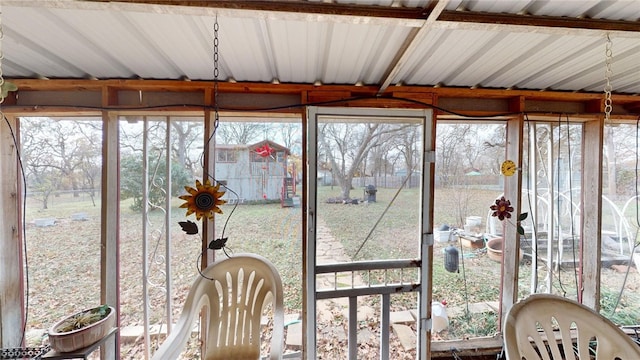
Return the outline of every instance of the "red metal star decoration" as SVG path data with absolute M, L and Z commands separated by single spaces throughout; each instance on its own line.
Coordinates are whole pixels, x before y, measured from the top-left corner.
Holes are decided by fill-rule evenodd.
M 263 144 L 265 145 L 256 148 L 255 151 L 257 154 L 263 157 L 267 157 L 272 155 L 275 150 L 268 145 L 270 144 Z

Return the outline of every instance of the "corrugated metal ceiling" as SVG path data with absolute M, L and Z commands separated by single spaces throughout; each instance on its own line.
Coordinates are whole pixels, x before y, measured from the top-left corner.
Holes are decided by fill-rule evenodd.
M 381 89 L 397 84 L 435 86 L 535 89 L 600 92 L 604 86 L 606 36 L 613 42 L 612 84 L 615 92 L 640 94 L 640 1 L 616 0 L 457 0 L 445 1 L 411 0 L 292 1 L 284 2 L 255 1 L 217 7 L 211 2 L 181 1 L 182 6 L 168 5 L 166 1 L 119 2 L 83 1 L 4 1 L 2 7 L 2 68 L 5 78 L 123 78 L 213 80 L 213 29 L 217 17 L 219 25 L 220 80 L 262 82 L 378 85 Z

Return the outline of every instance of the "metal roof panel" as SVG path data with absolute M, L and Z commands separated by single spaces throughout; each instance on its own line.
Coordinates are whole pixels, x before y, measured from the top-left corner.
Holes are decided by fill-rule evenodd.
M 376 85 L 385 86 L 401 83 L 412 85 L 544 89 L 600 91 L 604 69 L 604 45 L 608 33 L 613 41 L 613 64 L 614 80 L 624 92 L 638 93 L 638 50 L 640 46 L 640 31 L 611 31 L 461 21 L 455 22 L 416 18 L 408 19 L 313 13 L 122 3 L 121 2 L 50 1 L 7 1 L 3 2 L 3 72 L 6 77 L 189 79 L 213 80 L 213 26 L 217 17 L 219 24 L 219 80 L 232 78 L 238 81 Z M 530 13 L 538 16 L 574 18 L 582 16 L 604 19 L 637 21 L 640 16 L 640 1 L 613 0 L 551 1 L 453 0 L 439 6 L 447 11 L 461 10 L 500 14 Z M 382 7 L 414 7 L 427 8 L 433 5 L 430 0 L 367 0 L 366 5 Z M 336 4 L 355 7 L 365 3 L 353 0 L 337 0 Z

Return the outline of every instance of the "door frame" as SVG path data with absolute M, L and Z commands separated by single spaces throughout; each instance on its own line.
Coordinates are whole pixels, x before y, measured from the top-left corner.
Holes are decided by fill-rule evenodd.
M 433 209 L 435 154 L 435 122 L 432 109 L 390 109 L 323 107 L 309 106 L 307 110 L 306 123 L 307 130 L 303 141 L 306 145 L 306 204 L 306 239 L 303 243 L 303 287 L 305 334 L 304 346 L 305 358 L 314 360 L 317 356 L 317 326 L 316 317 L 318 294 L 316 284 L 318 269 L 316 261 L 316 253 L 317 181 L 317 169 L 318 119 L 323 116 L 388 118 L 406 118 L 421 119 L 422 131 L 421 191 L 420 208 L 420 239 L 419 263 L 420 282 L 418 292 L 418 314 L 417 359 L 429 359 L 430 351 L 431 308 L 432 290 L 433 234 Z M 381 352 L 381 359 L 385 359 L 386 358 Z M 350 359 L 354 356 L 350 350 Z

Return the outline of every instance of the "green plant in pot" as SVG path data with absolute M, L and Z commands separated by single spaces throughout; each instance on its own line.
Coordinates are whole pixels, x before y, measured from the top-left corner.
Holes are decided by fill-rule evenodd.
M 108 305 L 101 305 L 96 307 L 87 309 L 66 317 L 54 324 L 50 329 L 48 335 L 51 346 L 55 351 L 62 353 L 73 352 L 91 345 L 103 338 L 115 326 L 115 309 Z

